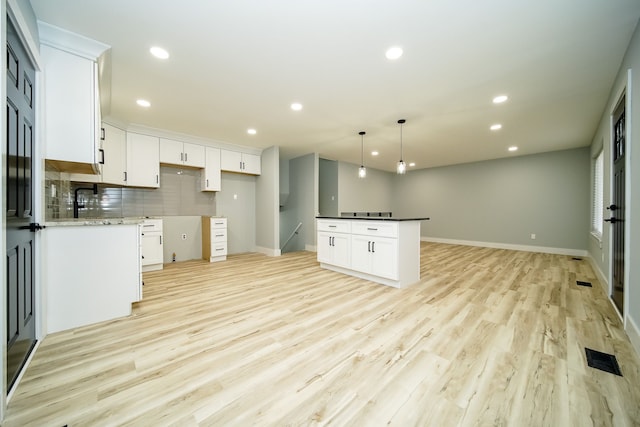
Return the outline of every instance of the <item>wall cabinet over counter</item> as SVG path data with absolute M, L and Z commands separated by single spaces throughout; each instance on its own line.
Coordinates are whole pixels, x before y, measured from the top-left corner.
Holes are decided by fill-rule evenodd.
M 100 170 L 99 165 L 100 109 L 98 87 L 98 75 L 97 58 L 110 47 L 39 21 L 39 28 L 41 44 L 40 52 L 44 68 L 44 91 L 46 126 L 45 131 L 45 158 L 50 165 L 62 172 L 71 172 L 97 174 Z
M 220 148 L 205 147 L 205 167 L 202 171 L 201 176 L 201 191 L 221 191 L 221 180 L 220 157 Z
M 420 280 L 420 221 L 428 218 L 405 219 L 372 220 L 341 218 L 318 218 L 317 223 L 318 238 L 317 243 L 317 258 L 322 267 L 398 288 L 407 286 Z
M 160 173 L 159 160 L 159 137 L 127 132 L 126 137 L 126 146 L 127 150 L 126 157 L 126 182 L 127 186 L 158 188 L 160 185 L 159 177 Z
M 198 168 L 205 168 L 205 147 L 200 145 L 172 140 L 170 139 L 160 138 L 160 163 L 165 164 Z
M 221 170 L 224 171 L 257 175 L 261 175 L 261 160 L 259 155 L 244 153 L 222 149 L 221 152 Z

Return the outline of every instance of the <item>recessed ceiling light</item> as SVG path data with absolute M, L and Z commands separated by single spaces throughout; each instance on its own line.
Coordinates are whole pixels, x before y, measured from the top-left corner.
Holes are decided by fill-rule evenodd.
M 490 130 L 494 131 L 499 130 L 503 127 L 502 126 L 501 124 L 494 124 L 490 126 Z
M 514 152 L 518 150 L 518 147 L 516 146 L 511 146 L 507 149 L 511 152 Z
M 299 102 L 295 102 L 291 104 L 291 109 L 295 111 L 299 111 L 302 110 L 303 107 L 302 104 L 298 103 Z
M 162 48 L 157 46 L 154 46 L 150 48 L 150 53 L 155 57 L 161 59 L 167 59 L 169 58 L 169 54 L 166 50 Z
M 136 102 L 139 106 L 147 108 L 151 105 L 149 101 L 142 99 L 138 99 Z
M 503 103 L 508 100 L 508 96 L 506 95 L 500 95 L 493 98 L 493 102 L 494 104 L 498 104 Z
M 378 156 L 379 154 L 379 152 L 377 151 L 372 151 L 371 154 L 373 156 Z
M 409 163 L 409 167 L 415 167 L 415 163 L 414 162 L 410 162 L 412 163 Z
M 247 133 L 251 135 L 256 135 L 257 133 L 256 129 L 251 128 L 247 130 Z
M 403 53 L 403 49 L 401 47 L 395 46 L 388 49 L 385 54 L 386 58 L 390 60 L 395 60 L 401 57 Z

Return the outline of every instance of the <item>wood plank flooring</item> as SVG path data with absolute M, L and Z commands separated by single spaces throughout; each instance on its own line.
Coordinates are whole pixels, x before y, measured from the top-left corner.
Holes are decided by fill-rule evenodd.
M 313 252 L 299 252 L 273 258 L 257 254 L 232 255 L 226 262 L 210 264 L 200 260 L 170 264 L 162 271 L 145 273 L 144 300 L 136 305 L 132 316 L 46 336 L 9 404 L 4 426 L 269 426 L 345 425 L 446 426 L 640 426 L 640 364 L 618 318 L 586 260 L 576 261 L 566 256 L 429 243 L 421 243 L 421 282 L 406 289 L 395 289 L 319 268 Z M 584 346 L 617 355 L 623 377 L 587 367 Z M 593 282 L 593 288 L 578 287 L 575 280 Z

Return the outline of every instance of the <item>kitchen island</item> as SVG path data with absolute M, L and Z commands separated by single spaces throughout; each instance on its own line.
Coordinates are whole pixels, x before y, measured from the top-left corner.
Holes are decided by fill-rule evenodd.
M 339 217 L 317 216 L 317 257 L 321 267 L 397 288 L 405 287 L 420 281 L 420 222 L 430 218 L 357 217 Z
M 98 322 L 130 315 L 132 308 L 131 304 L 141 299 L 141 264 L 140 219 L 68 219 L 46 222 L 42 237 L 43 250 L 47 255 L 43 263 L 46 309 L 46 334 L 79 327 Z

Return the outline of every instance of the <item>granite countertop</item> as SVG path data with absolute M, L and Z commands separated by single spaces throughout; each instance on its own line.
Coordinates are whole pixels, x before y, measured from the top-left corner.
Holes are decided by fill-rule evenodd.
M 317 219 L 347 220 L 354 220 L 377 221 L 389 221 L 393 222 L 408 221 L 418 221 L 431 220 L 427 217 L 417 218 L 390 217 L 366 216 L 347 216 L 349 217 L 341 216 L 316 216 Z
M 56 227 L 79 226 L 91 226 L 114 225 L 133 225 L 141 223 L 145 218 L 141 218 L 136 218 L 65 218 L 45 221 L 44 225 L 47 227 Z

